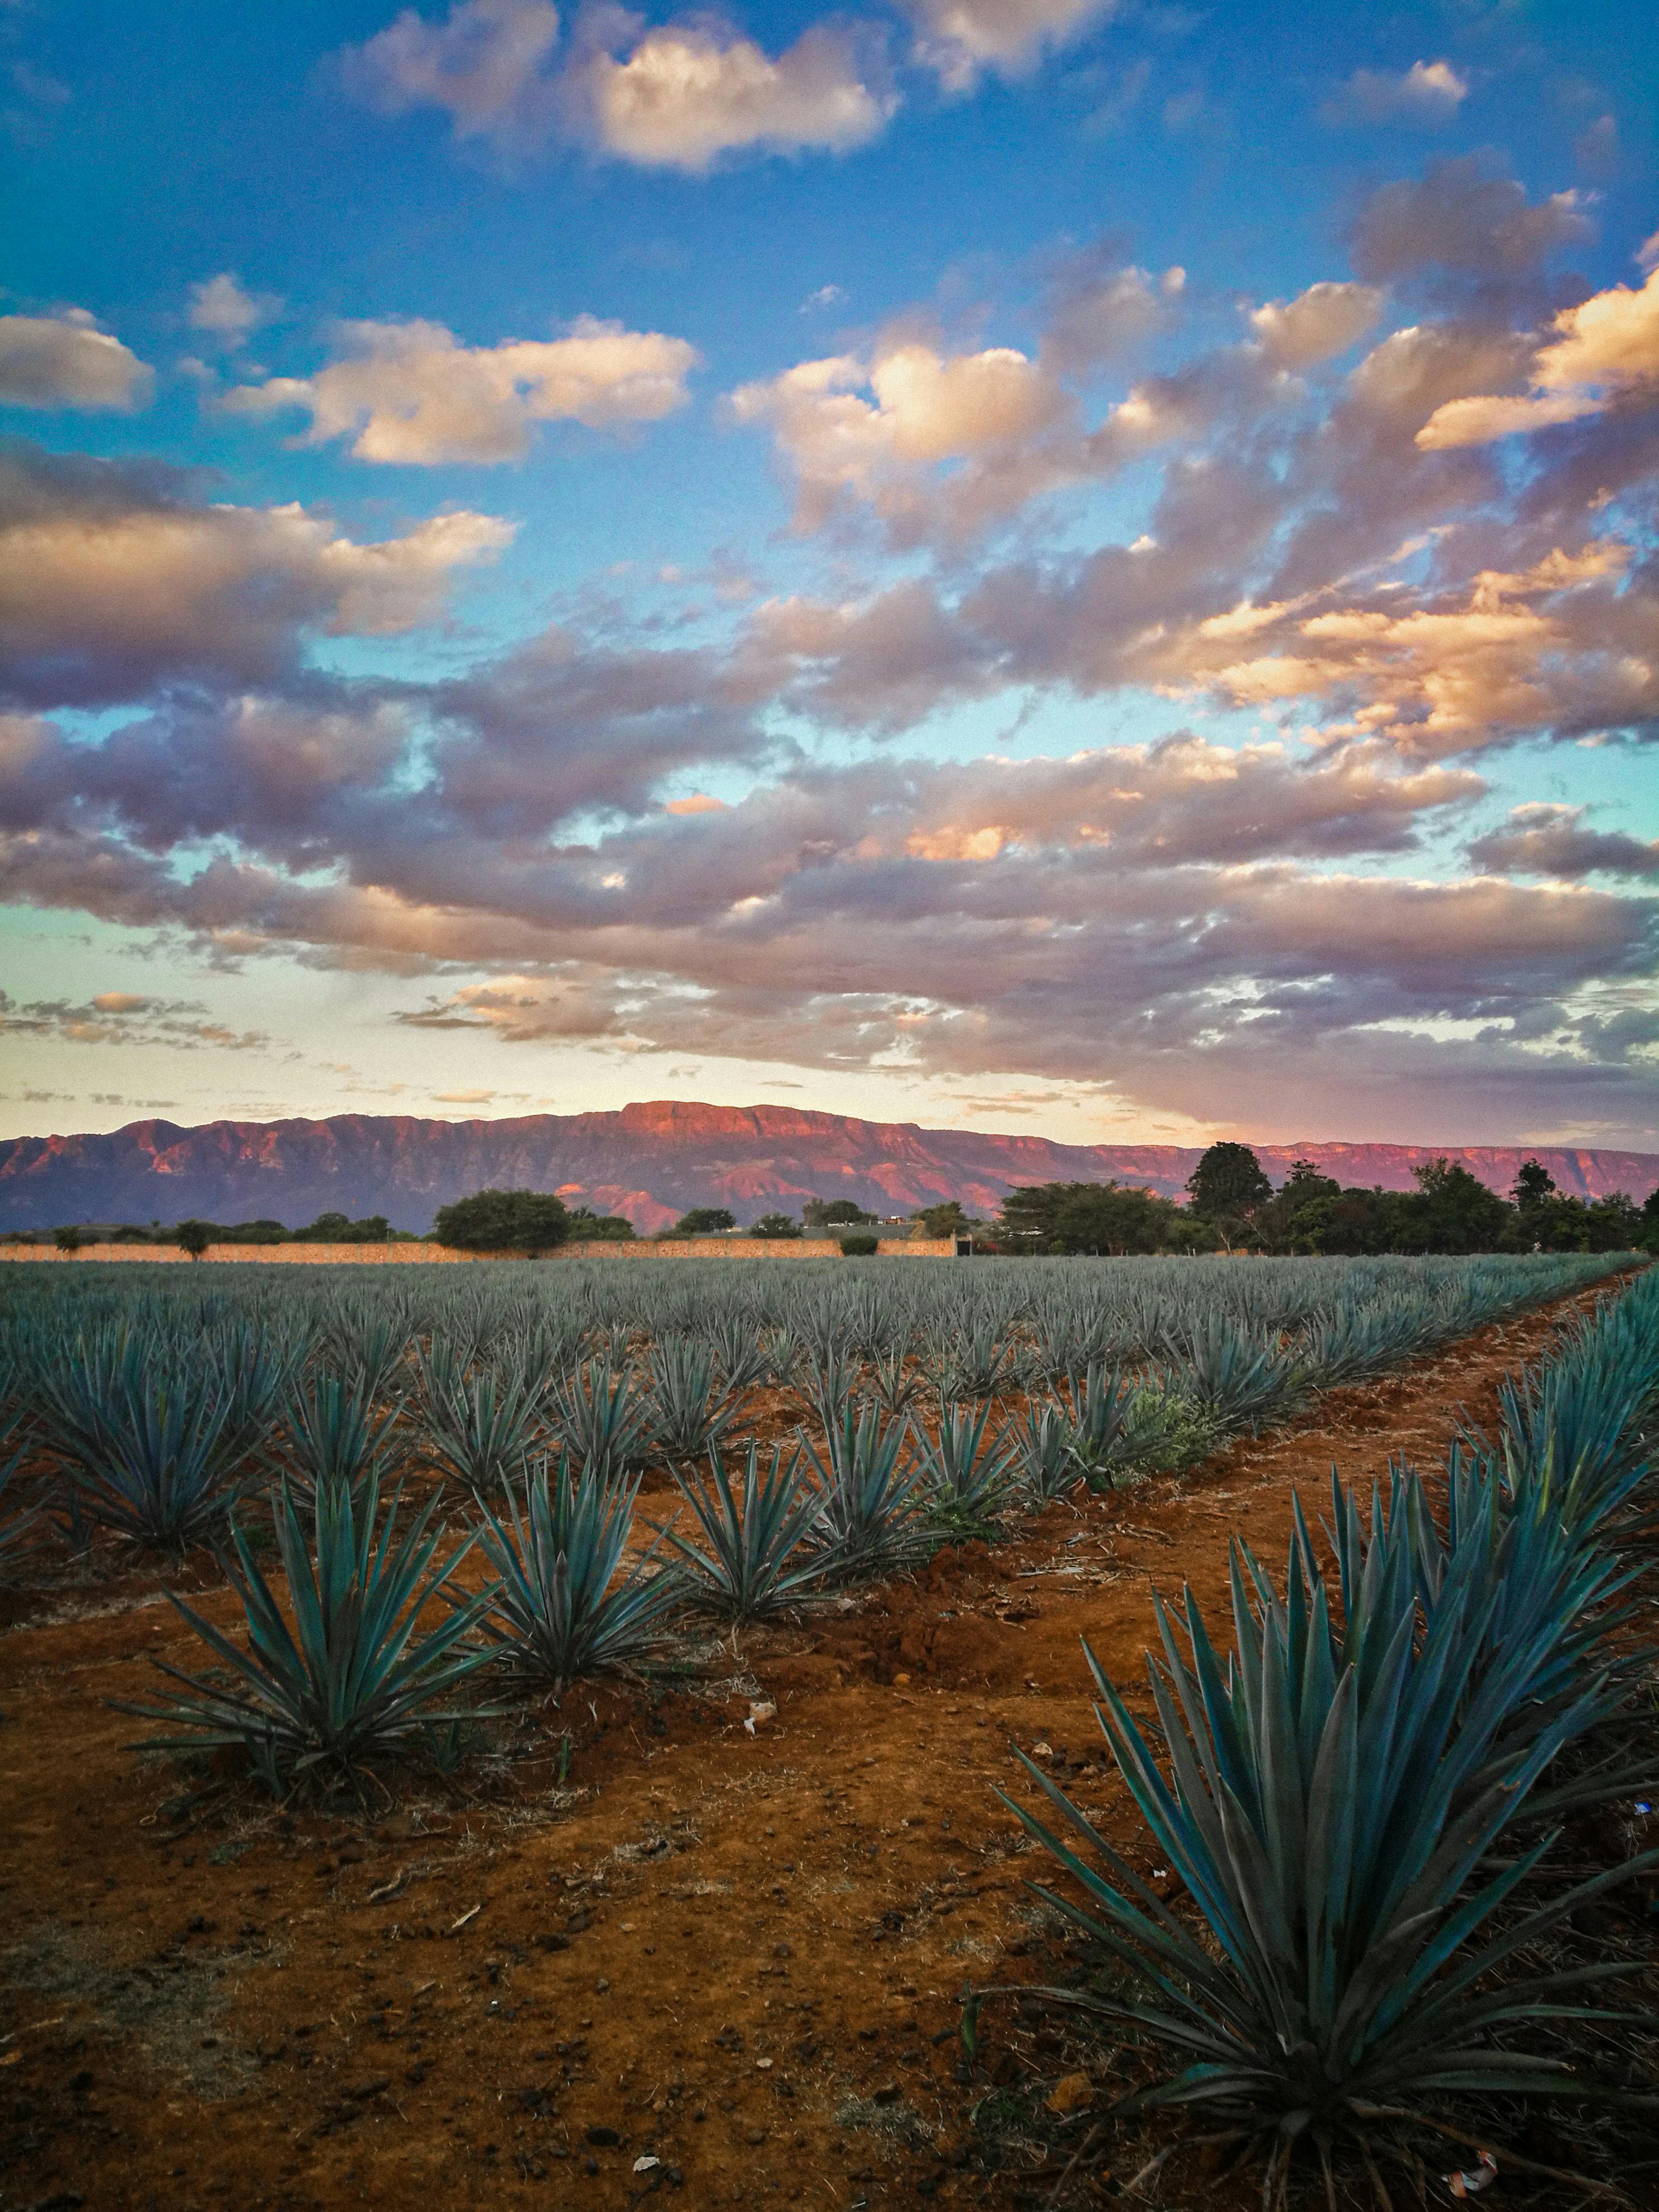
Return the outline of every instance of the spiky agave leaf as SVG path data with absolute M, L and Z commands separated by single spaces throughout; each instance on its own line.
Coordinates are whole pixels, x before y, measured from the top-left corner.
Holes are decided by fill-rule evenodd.
M 679 1336 L 659 1346 L 651 1355 L 649 1384 L 653 1442 L 672 1465 L 696 1460 L 718 1447 L 738 1418 L 731 1392 L 720 1382 L 710 1348 L 687 1338 Z
M 1068 1495 L 1078 1485 L 1082 1473 L 1073 1449 L 1073 1430 L 1062 1408 L 1056 1403 L 1038 1404 L 1030 1403 L 1022 1415 L 1006 1425 L 999 1437 L 1011 1453 L 1017 1484 L 1032 1499 L 1044 1503 Z
M 474 1375 L 443 1398 L 428 1397 L 425 1406 L 425 1455 L 436 1468 L 462 1482 L 476 1496 L 482 1496 L 500 1485 L 521 1475 L 543 1433 L 543 1398 L 538 1387 L 525 1376 L 503 1378 L 489 1370 Z
M 295 1491 L 307 1498 L 325 1485 L 355 1488 L 372 1477 L 382 1486 L 395 1477 L 408 1453 L 398 1433 L 402 1408 L 398 1404 L 376 1413 L 372 1383 L 363 1372 L 342 1375 L 313 1375 L 289 1386 L 282 1401 L 283 1458 Z
M 649 1455 L 653 1419 L 652 1403 L 636 1388 L 629 1372 L 610 1363 L 586 1362 L 548 1397 L 548 1419 L 554 1435 L 583 1474 L 602 1482 L 619 1481 L 629 1468 L 641 1463 Z
M 894 1415 L 904 1414 L 921 1396 L 925 1387 L 922 1376 L 915 1370 L 908 1344 L 902 1342 L 871 1360 L 866 1379 L 868 1395 L 888 1413 Z
M 714 1358 L 726 1389 L 735 1398 L 769 1379 L 771 1362 L 765 1340 L 748 1313 L 732 1312 L 717 1315 L 703 1327 L 702 1337 Z
M 233 1552 L 216 1554 L 246 1616 L 246 1650 L 171 1592 L 170 1603 L 231 1673 L 228 1685 L 195 1676 L 158 1660 L 155 1664 L 186 1692 L 156 1704 L 112 1700 L 118 1709 L 162 1722 L 182 1734 L 155 1739 L 152 1747 L 243 1747 L 273 1790 L 321 1768 L 343 1773 L 404 1747 L 426 1727 L 471 1717 L 437 1705 L 493 1656 L 488 1646 L 466 1642 L 489 1603 L 490 1592 L 458 1597 L 453 1581 L 472 1540 L 434 1566 L 444 1529 L 432 1525 L 438 1501 L 433 1498 L 402 1534 L 397 1529 L 400 1492 L 380 1516 L 379 1489 L 372 1475 L 357 1493 L 344 1486 L 319 1486 L 311 1507 L 311 1544 L 298 1502 L 287 1485 L 272 1492 L 273 1522 L 293 1619 L 291 1628 L 239 1524 L 231 1521 Z M 450 1599 L 452 1610 L 436 1627 L 417 1634 L 420 1616 L 434 1598 Z
M 9 1495 L 30 1444 L 27 1425 L 21 1408 L 15 1406 L 0 1413 L 0 1581 L 8 1580 L 33 1550 L 46 1517 L 44 1507 L 36 1503 L 21 1506 Z
M 904 1456 L 908 1425 L 902 1419 L 884 1425 L 877 1407 L 848 1401 L 835 1426 L 826 1429 L 824 1451 L 821 1454 L 802 1431 L 802 1445 L 823 1499 L 823 1511 L 812 1533 L 812 1547 L 821 1553 L 825 1573 L 847 1579 L 896 1571 L 934 1547 L 920 1511 L 921 1470 Z
M 1235 1650 L 1224 1674 L 1190 1593 L 1179 1638 L 1169 1613 L 1157 1606 L 1165 1664 L 1150 1666 L 1161 1759 L 1086 1645 L 1100 1724 L 1143 1818 L 1208 1926 L 1212 1944 L 1200 1943 L 1030 1761 L 1023 1762 L 1088 1852 L 1086 1857 L 1017 1805 L 1012 1808 L 1081 1885 L 1085 1900 L 1050 1899 L 1136 1973 L 1146 1997 L 1078 1996 L 1085 2008 L 1133 2021 L 1188 2063 L 1136 2101 L 1207 2106 L 1234 2124 L 1286 2138 L 1310 2129 L 1323 2140 L 1362 2124 L 1367 2110 L 1462 2087 L 1504 2091 L 1573 2085 L 1559 2063 L 1507 2049 L 1493 2038 L 1531 2020 L 1583 2015 L 1576 1992 L 1619 1967 L 1526 1976 L 1492 1990 L 1480 1984 L 1618 1875 L 1601 1879 L 1468 1948 L 1542 1855 L 1543 1843 L 1489 1880 L 1475 1871 L 1545 1767 L 1587 1717 L 1582 1699 L 1499 1749 L 1521 1686 L 1480 1685 L 1486 1617 L 1466 1591 L 1442 1606 L 1418 1645 L 1416 1594 L 1404 1546 L 1376 1559 L 1352 1589 L 1339 1631 L 1312 1552 L 1297 1539 L 1285 1602 L 1242 1547 L 1234 1553 Z M 1541 1647 L 1565 1628 L 1559 1621 L 1537 1630 Z
M 84 1518 L 142 1543 L 178 1552 L 216 1532 L 235 1497 L 239 1479 L 261 1440 L 264 1416 L 283 1375 L 276 1359 L 248 1352 L 245 1344 L 191 1343 L 138 1321 L 82 1336 L 42 1369 L 38 1385 L 46 1444 L 62 1462 Z
M 517 1680 L 557 1692 L 576 1679 L 640 1658 L 664 1641 L 666 1617 L 684 1598 L 678 1576 L 646 1571 L 663 1538 L 617 1580 L 617 1571 L 630 1528 L 639 1478 L 609 1483 L 587 1470 L 574 1477 L 567 1455 L 550 1481 L 545 1460 L 521 1484 L 507 1483 L 504 1518 L 486 1508 L 475 1533 L 497 1577 L 483 1631 L 497 1644 Z
M 989 1435 L 990 1404 L 970 1407 L 940 1401 L 936 1441 L 918 1430 L 916 1468 L 928 1517 L 939 1527 L 963 1535 L 981 1535 L 994 1530 L 999 1512 L 1007 1503 L 1018 1475 L 1014 1448 L 1001 1433 Z
M 1176 1381 L 1181 1390 L 1227 1427 L 1257 1429 L 1268 1416 L 1283 1414 L 1306 1388 L 1309 1377 L 1294 1353 L 1282 1349 L 1269 1335 L 1237 1326 L 1212 1309 L 1178 1337 Z
M 678 1535 L 672 1527 L 659 1532 L 685 1562 L 687 1601 L 696 1608 L 738 1623 L 768 1617 L 804 1602 L 823 1579 L 823 1559 L 804 1547 L 826 1507 L 823 1493 L 803 1480 L 799 1449 L 786 1459 L 781 1447 L 775 1448 L 769 1467 L 762 1472 L 758 1446 L 750 1442 L 745 1455 L 740 1503 L 720 1453 L 709 1451 L 708 1483 L 692 1480 L 676 1468 L 674 1477 L 703 1534 L 704 1547 Z

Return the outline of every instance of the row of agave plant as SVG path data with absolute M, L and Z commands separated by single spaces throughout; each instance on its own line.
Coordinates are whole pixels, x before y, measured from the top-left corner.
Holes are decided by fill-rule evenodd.
M 385 1488 L 415 1458 L 483 1496 L 547 1452 L 610 1474 L 657 1459 L 682 1465 L 729 1441 L 757 1385 L 793 1387 L 833 1432 L 849 1399 L 868 1399 L 896 1417 L 933 1394 L 945 1403 L 1027 1399 L 1034 1408 L 1015 1451 L 1027 1480 L 1046 1495 L 1082 1459 L 1091 1474 L 1201 1459 L 1233 1429 L 1281 1419 L 1313 1389 L 1376 1374 L 1484 1321 L 1589 1279 L 1608 1262 L 1547 1257 L 1491 1262 L 1268 1262 L 1223 1273 L 1204 1262 L 1012 1263 L 981 1273 L 990 1290 L 957 1290 L 964 1272 L 914 1262 L 876 1262 L 872 1279 L 800 1289 L 771 1268 L 690 1263 L 705 1303 L 688 1302 L 674 1261 L 588 1269 L 473 1271 L 444 1293 L 379 1269 L 368 1288 L 343 1292 L 327 1274 L 272 1289 L 269 1272 L 249 1267 L 232 1291 L 181 1297 L 162 1270 L 159 1286 L 77 1281 L 90 1271 L 51 1271 L 46 1296 L 15 1300 L 0 1328 L 0 1415 L 18 1459 L 32 1440 L 62 1471 L 65 1517 L 77 1537 L 91 1524 L 173 1549 L 212 1536 L 239 1489 L 264 1473 L 285 1472 L 300 1492 L 376 1473 Z M 642 1292 L 629 1318 L 610 1304 L 619 1273 Z M 776 1291 L 770 1318 L 750 1301 Z
M 1156 1611 L 1163 1660 L 1148 1659 L 1155 1723 L 1141 1725 L 1091 1652 L 1099 1724 L 1161 1860 L 1181 1878 L 1188 1910 L 1178 1911 L 1135 1871 L 1043 1771 L 1025 1760 L 1053 1808 L 1046 1819 L 1012 1807 L 1077 1886 L 1044 1894 L 1116 1964 L 1100 1986 L 1044 1992 L 1166 2053 L 1170 2063 L 1121 2107 L 1174 2106 L 1239 2144 L 1265 2143 L 1264 2203 L 1285 2191 L 1297 2145 L 1315 2148 L 1334 2204 L 1333 2160 L 1344 2146 L 1389 2202 L 1374 2157 L 1413 2120 L 1441 2126 L 1455 2094 L 1584 2093 L 1585 2083 L 1560 2057 L 1523 2047 L 1537 2022 L 1618 2018 L 1596 2008 L 1595 1984 L 1640 1969 L 1637 1960 L 1564 1968 L 1547 1955 L 1551 1932 L 1603 1892 L 1659 1860 L 1655 1851 L 1540 1900 L 1527 1887 L 1569 1815 L 1653 1783 L 1651 1655 L 1625 1656 L 1632 1540 L 1653 1524 L 1643 1486 L 1659 1444 L 1659 1271 L 1566 1332 L 1545 1363 L 1505 1385 L 1496 1434 L 1465 1436 L 1438 1481 L 1396 1464 L 1384 1497 L 1363 1498 L 1334 1475 L 1323 1553 L 1299 1510 L 1283 1590 L 1242 1541 L 1232 1544 L 1233 1648 L 1223 1657 L 1194 1602 Z

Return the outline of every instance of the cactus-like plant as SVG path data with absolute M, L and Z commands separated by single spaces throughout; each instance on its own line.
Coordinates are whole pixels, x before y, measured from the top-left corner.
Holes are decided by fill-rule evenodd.
M 492 1655 L 486 1646 L 467 1641 L 485 1611 L 490 1594 L 459 1597 L 453 1581 L 471 1540 L 437 1565 L 444 1528 L 434 1526 L 435 1497 L 399 1534 L 396 1494 L 381 1516 L 378 1487 L 372 1475 L 356 1492 L 346 1486 L 319 1485 L 307 1517 L 286 1486 L 271 1495 L 276 1540 L 285 1577 L 292 1626 L 236 1521 L 231 1521 L 232 1551 L 217 1555 L 246 1621 L 246 1650 L 184 1601 L 169 1594 L 173 1607 L 230 1673 L 228 1684 L 195 1676 L 157 1659 L 158 1668 L 182 1688 L 161 1702 L 112 1701 L 118 1709 L 166 1723 L 178 1733 L 155 1740 L 152 1747 L 241 1747 L 273 1793 L 283 1794 L 307 1778 L 339 1779 L 390 1753 L 407 1751 L 432 1728 L 471 1717 L 443 1703 Z M 418 1623 L 434 1597 L 453 1600 L 448 1617 L 422 1632 Z
M 719 1450 L 710 1450 L 706 1484 L 673 1469 L 677 1483 L 702 1534 L 701 1546 L 676 1534 L 672 1527 L 660 1531 L 684 1564 L 686 1601 L 695 1608 L 738 1623 L 769 1617 L 804 1602 L 822 1580 L 823 1559 L 805 1547 L 826 1504 L 822 1492 L 801 1478 L 801 1453 L 775 1449 L 769 1468 L 762 1470 L 758 1447 L 750 1442 L 744 1459 L 740 1499 Z

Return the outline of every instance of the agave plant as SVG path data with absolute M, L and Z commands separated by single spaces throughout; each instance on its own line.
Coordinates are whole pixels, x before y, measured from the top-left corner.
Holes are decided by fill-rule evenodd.
M 866 1379 L 867 1395 L 890 1415 L 902 1415 L 917 1402 L 924 1390 L 923 1378 L 915 1370 L 906 1344 L 901 1343 L 871 1360 Z
M 1305 1383 L 1305 1371 L 1273 1341 L 1263 1340 L 1212 1310 L 1191 1326 L 1181 1341 L 1181 1365 L 1177 1380 L 1182 1392 L 1228 1427 L 1248 1427 L 1254 1432 L 1268 1415 L 1283 1412 Z
M 769 1468 L 762 1472 L 758 1447 L 750 1442 L 746 1451 L 740 1501 L 718 1449 L 708 1453 L 709 1481 L 696 1483 L 675 1468 L 676 1480 L 703 1534 L 703 1547 L 681 1537 L 671 1528 L 660 1531 L 684 1563 L 687 1602 L 737 1624 L 769 1617 L 802 1603 L 822 1577 L 823 1559 L 804 1549 L 824 1509 L 824 1496 L 801 1476 L 799 1450 L 785 1458 L 781 1447 L 775 1448 Z
M 438 1565 L 443 1528 L 433 1526 L 435 1497 L 399 1535 L 396 1494 L 381 1518 L 378 1488 L 371 1475 L 361 1491 L 321 1485 L 310 1507 L 311 1544 L 300 1506 L 286 1485 L 271 1494 L 276 1539 L 286 1579 L 292 1627 L 234 1519 L 230 1525 L 234 1556 L 220 1550 L 219 1560 L 244 1611 L 249 1645 L 246 1650 L 179 1597 L 168 1595 L 176 1610 L 230 1672 L 228 1684 L 192 1675 L 159 1660 L 155 1663 L 184 1691 L 156 1704 L 113 1700 L 118 1709 L 166 1723 L 182 1733 L 155 1740 L 149 1747 L 196 1749 L 240 1746 L 273 1793 L 283 1794 L 309 1776 L 338 1779 L 387 1754 L 404 1749 L 430 1729 L 472 1717 L 441 1704 L 493 1655 L 487 1646 L 466 1641 L 489 1603 L 489 1592 L 459 1598 L 452 1585 L 471 1540 Z M 434 1597 L 451 1599 L 449 1617 L 423 1633 L 416 1626 Z
M 936 1442 L 919 1432 L 916 1468 L 928 1517 L 938 1527 L 960 1535 L 984 1535 L 994 1530 L 998 1513 L 1006 1504 L 1018 1476 L 1014 1448 L 1002 1435 L 988 1435 L 990 1414 L 988 1403 L 973 1408 L 940 1402 Z
M 858 1363 L 843 1348 L 833 1347 L 804 1357 L 798 1372 L 798 1386 L 819 1424 L 827 1432 L 839 1426 L 845 1408 L 851 1401 L 859 1379 Z
M 235 1495 L 239 1479 L 261 1439 L 260 1419 L 281 1377 L 276 1367 L 216 1358 L 211 1343 L 192 1356 L 185 1346 L 137 1327 L 98 1331 L 41 1370 L 38 1387 L 46 1444 L 64 1467 L 79 1516 L 142 1543 L 178 1553 L 217 1529 Z
M 823 1500 L 823 1511 L 812 1534 L 813 1548 L 821 1554 L 824 1572 L 847 1579 L 894 1571 L 908 1565 L 933 1546 L 920 1510 L 921 1471 L 903 1456 L 908 1425 L 902 1419 L 884 1424 L 877 1407 L 848 1401 L 836 1425 L 825 1431 L 825 1451 L 821 1455 L 803 1433 L 803 1445 Z
M 738 1416 L 730 1392 L 720 1382 L 713 1353 L 707 1347 L 683 1336 L 659 1346 L 651 1355 L 650 1389 L 653 1442 L 672 1464 L 693 1461 L 717 1448 Z
M 940 1351 L 941 1389 L 953 1398 L 989 1399 L 1021 1381 L 1022 1365 L 1017 1346 L 1005 1335 L 996 1319 L 981 1316 L 974 1318 L 965 1329 L 946 1340 Z
M 574 1477 L 567 1455 L 550 1481 L 544 1459 L 522 1485 L 507 1484 L 506 1517 L 486 1510 L 476 1534 L 497 1577 L 484 1626 L 519 1681 L 557 1692 L 576 1679 L 640 1658 L 664 1640 L 665 1618 L 684 1598 L 680 1578 L 674 1573 L 646 1571 L 663 1538 L 617 1580 L 617 1574 L 631 1524 L 639 1479 L 611 1483 L 586 1470 Z
M 7 1498 L 27 1453 L 29 1441 L 21 1409 L 15 1407 L 0 1414 L 0 1581 L 3 1581 L 20 1565 L 33 1547 L 45 1510 L 38 1503 L 21 1507 Z
M 605 1482 L 620 1480 L 629 1467 L 641 1463 L 648 1455 L 653 1424 L 653 1406 L 635 1387 L 629 1371 L 589 1361 L 578 1369 L 547 1401 L 548 1418 L 555 1435 L 584 1474 Z
M 718 1315 L 703 1328 L 702 1337 L 714 1360 L 727 1392 L 736 1398 L 769 1378 L 770 1358 L 763 1339 L 747 1314 L 732 1312 Z
M 1142 1387 L 1115 1367 L 1109 1370 L 1098 1364 L 1090 1366 L 1080 1389 L 1073 1381 L 1058 1411 L 1065 1427 L 1074 1469 L 1096 1487 L 1109 1484 L 1136 1459 L 1146 1439 Z
M 361 1369 L 348 1376 L 314 1376 L 289 1388 L 282 1405 L 284 1459 L 294 1488 L 304 1497 L 327 1485 L 353 1489 L 372 1478 L 380 1484 L 393 1479 L 407 1455 L 397 1433 L 402 1409 L 397 1405 L 376 1415 L 370 1377 Z
M 521 1474 L 541 1435 L 541 1394 L 522 1377 L 504 1382 L 490 1372 L 476 1375 L 443 1401 L 427 1400 L 425 1407 L 425 1455 L 441 1472 L 459 1480 L 476 1497 Z
M 1066 1496 L 1079 1484 L 1081 1470 L 1073 1448 L 1074 1429 L 1060 1406 L 1052 1403 L 1028 1405 L 1023 1415 L 1007 1424 L 1000 1437 L 1009 1453 L 1017 1485 L 1030 1498 L 1043 1503 Z
M 1630 1869 L 1587 1881 L 1540 1911 L 1518 1911 L 1511 1899 L 1552 1838 L 1491 1871 L 1481 1863 L 1547 1766 L 1586 1719 L 1586 1700 L 1570 1700 L 1528 1728 L 1512 1725 L 1526 1690 L 1567 1624 L 1536 1622 L 1537 1652 L 1516 1660 L 1509 1683 L 1482 1683 L 1486 1620 L 1468 1589 L 1437 1607 L 1420 1639 L 1407 1546 L 1379 1548 L 1352 1588 L 1340 1631 L 1305 1531 L 1297 1531 L 1285 1602 L 1242 1547 L 1233 1552 L 1235 1648 L 1224 1671 L 1189 1594 L 1182 1628 L 1157 1604 L 1165 1665 L 1149 1664 L 1161 1760 L 1088 1648 L 1102 1731 L 1154 1839 L 1208 1928 L 1204 1942 L 1130 1868 L 1038 1768 L 1023 1762 L 1079 1840 L 1074 1846 L 1016 1806 L 1029 1830 L 1080 1883 L 1085 1899 L 1048 1899 L 1133 1972 L 1147 1995 L 1050 1990 L 1048 1997 L 1133 2026 L 1188 2063 L 1126 2104 L 1188 2106 L 1272 2144 L 1267 2186 L 1283 2189 L 1291 2150 L 1307 2137 L 1326 2163 L 1335 2142 L 1367 2133 L 1381 2110 L 1412 2110 L 1444 2089 L 1515 2092 L 1580 2087 L 1561 2063 L 1513 2048 L 1514 2032 L 1539 2019 L 1595 2015 L 1577 1996 L 1617 1966 L 1527 1972 L 1493 1986 L 1489 1978 Z

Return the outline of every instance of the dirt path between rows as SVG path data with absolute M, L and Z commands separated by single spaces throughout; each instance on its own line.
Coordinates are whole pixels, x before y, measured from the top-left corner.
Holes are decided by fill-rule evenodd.
M 1389 1455 L 1439 1460 L 1462 1413 L 1490 1418 L 1498 1378 L 1532 1355 L 1585 1295 L 1466 1340 L 1385 1383 L 1331 1392 L 1294 1428 L 1232 1448 L 1190 1477 L 1050 1511 L 1015 1545 L 943 1554 L 925 1573 L 792 1629 L 748 1635 L 694 1694 L 580 1690 L 523 1731 L 514 1759 L 371 1821 L 282 1815 L 254 1792 L 127 1749 L 136 1725 L 100 1701 L 148 1693 L 151 1654 L 195 1666 L 199 1648 L 143 1574 L 25 1598 L 0 1638 L 0 2207 L 131 2209 L 556 2204 L 623 2208 L 662 2192 L 688 2205 L 1049 2202 L 1055 2179 L 985 2172 L 968 2114 L 1002 2083 L 1041 2103 L 1074 2061 L 1054 2029 L 1005 2019 L 993 2075 L 967 2067 L 955 2031 L 966 1984 L 1057 1978 L 1065 1954 L 1025 1881 L 1044 1872 L 994 1789 L 1021 1790 L 1010 1746 L 1036 1747 L 1139 1865 L 1152 1868 L 1087 1707 L 1081 1637 L 1121 1684 L 1142 1682 L 1152 1589 L 1191 1585 L 1218 1632 L 1225 1627 L 1226 1536 L 1236 1529 L 1277 1567 L 1289 1538 L 1293 1489 L 1322 1505 L 1333 1460 L 1346 1476 L 1383 1476 Z M 562 1781 L 557 1732 L 568 1727 L 574 1748 Z M 777 1708 L 748 1732 L 751 1704 Z

